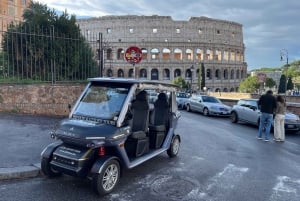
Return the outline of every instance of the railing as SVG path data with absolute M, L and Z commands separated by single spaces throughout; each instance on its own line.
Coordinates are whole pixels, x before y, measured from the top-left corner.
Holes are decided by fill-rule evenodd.
M 60 82 L 77 82 L 86 81 L 88 77 L 94 77 L 99 75 L 99 70 L 96 57 L 89 44 L 84 38 L 83 36 L 79 35 L 76 37 L 70 37 L 57 32 L 56 33 L 52 26 L 52 30 L 46 29 L 35 31 L 27 32 L 25 27 L 24 32 L 15 31 L 0 31 L 3 36 L 0 42 L 1 46 L 0 53 L 0 83 L 50 83 L 54 84 Z

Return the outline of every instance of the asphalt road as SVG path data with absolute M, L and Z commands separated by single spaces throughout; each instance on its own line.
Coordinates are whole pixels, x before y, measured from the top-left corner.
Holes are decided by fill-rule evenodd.
M 126 171 L 114 192 L 100 199 L 91 189 L 89 180 L 82 180 L 67 176 L 54 179 L 49 179 L 44 177 L 25 180 L 0 182 L 0 201 L 20 201 L 31 200 L 40 201 L 49 200 L 53 201 L 70 200 L 136 201 L 172 201 L 176 200 L 193 201 L 217 201 L 221 200 L 228 201 L 300 201 L 300 134 L 287 134 L 285 143 L 280 143 L 272 141 L 266 142 L 255 139 L 257 128 L 252 126 L 241 124 L 232 124 L 228 118 L 205 117 L 200 114 L 183 112 L 177 131 L 182 137 L 181 149 L 178 157 L 170 159 L 165 153 L 133 169 Z

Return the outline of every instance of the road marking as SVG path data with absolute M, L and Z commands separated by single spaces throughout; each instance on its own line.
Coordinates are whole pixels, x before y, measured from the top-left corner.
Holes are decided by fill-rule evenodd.
M 231 191 L 230 190 L 235 188 L 242 179 L 243 175 L 250 169 L 243 167 L 238 167 L 232 164 L 230 164 L 226 166 L 222 172 L 220 172 L 213 177 L 210 181 L 211 183 L 207 185 L 207 187 L 205 191 L 206 192 L 206 196 L 205 200 L 209 200 L 211 201 L 224 199 Z
M 272 201 L 279 201 L 284 200 L 295 201 L 299 201 L 300 199 L 300 180 L 293 180 L 289 177 L 285 176 L 278 176 L 277 179 L 277 183 L 273 188 L 273 192 L 269 200 Z

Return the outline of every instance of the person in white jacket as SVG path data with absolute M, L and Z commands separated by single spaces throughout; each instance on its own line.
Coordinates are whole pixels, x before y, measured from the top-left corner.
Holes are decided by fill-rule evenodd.
M 278 95 L 276 99 L 277 105 L 275 114 L 274 125 L 274 140 L 280 142 L 284 142 L 285 138 L 285 134 L 284 123 L 286 108 L 286 103 L 284 99 L 281 95 Z

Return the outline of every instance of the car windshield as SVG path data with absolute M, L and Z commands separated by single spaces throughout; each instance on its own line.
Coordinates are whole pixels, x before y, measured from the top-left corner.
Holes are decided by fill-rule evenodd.
M 191 96 L 187 93 L 178 93 L 177 92 L 176 97 L 181 98 L 188 98 Z
M 85 94 L 77 107 L 74 112 L 75 115 L 85 116 L 89 116 L 103 119 L 114 120 L 119 114 L 129 91 L 129 88 L 109 86 L 100 86 L 96 85 L 90 87 Z
M 202 98 L 203 102 L 216 103 L 221 103 L 221 101 L 214 97 L 207 96 L 203 96 Z

